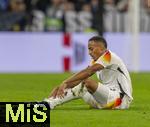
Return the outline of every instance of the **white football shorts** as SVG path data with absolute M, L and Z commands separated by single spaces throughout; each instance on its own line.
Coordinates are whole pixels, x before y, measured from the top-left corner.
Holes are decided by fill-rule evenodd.
M 97 107 L 101 107 L 100 106 L 103 108 L 114 108 L 112 107 L 116 108 L 114 107 L 116 102 L 117 101 L 119 101 L 116 99 L 120 99 L 121 102 L 120 95 L 120 94 L 118 90 L 112 90 L 108 87 L 100 83 L 99 84 L 97 90 L 96 89 L 95 93 L 92 94 L 93 97 L 96 101 L 97 102 L 101 105 Z

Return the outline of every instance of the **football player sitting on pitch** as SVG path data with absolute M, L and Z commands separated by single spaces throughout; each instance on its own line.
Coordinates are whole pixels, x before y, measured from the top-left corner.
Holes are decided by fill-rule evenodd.
M 106 40 L 102 37 L 98 36 L 93 36 L 95 37 L 90 38 L 88 42 L 88 48 L 90 57 L 91 56 L 92 60 L 90 65 L 86 68 L 65 80 L 61 84 L 52 91 L 50 97 L 44 100 L 45 101 L 49 104 L 51 109 L 52 109 L 56 106 L 73 99 L 82 98 L 86 103 L 95 108 L 102 109 L 102 108 L 117 109 L 127 109 L 133 99 L 132 96 L 132 88 L 130 76 L 128 72 L 126 67 L 121 59 L 114 53 L 107 49 L 107 44 Z M 97 82 L 89 77 L 96 73 L 97 74 L 97 78 L 98 78 L 100 82 Z

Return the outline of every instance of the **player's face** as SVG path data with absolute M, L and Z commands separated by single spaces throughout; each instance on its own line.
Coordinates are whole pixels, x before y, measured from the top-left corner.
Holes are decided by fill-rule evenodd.
M 88 45 L 89 54 L 92 58 L 92 59 L 96 61 L 103 53 L 104 51 L 104 49 L 101 43 L 100 44 L 98 43 L 93 42 L 95 41 L 90 41 Z

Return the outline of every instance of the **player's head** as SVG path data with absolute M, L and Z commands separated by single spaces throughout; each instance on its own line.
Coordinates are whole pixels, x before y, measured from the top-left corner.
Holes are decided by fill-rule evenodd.
M 93 37 L 89 39 L 88 44 L 89 55 L 95 60 L 96 60 L 104 53 L 107 48 L 107 43 L 105 39 L 103 37 L 99 36 L 93 36 Z

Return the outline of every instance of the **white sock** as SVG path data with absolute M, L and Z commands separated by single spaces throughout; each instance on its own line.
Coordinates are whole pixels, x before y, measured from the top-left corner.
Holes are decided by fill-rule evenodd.
M 66 89 L 65 93 L 66 91 L 66 96 L 65 94 L 64 98 L 57 98 L 59 97 L 53 98 L 53 97 L 45 99 L 44 101 L 48 102 L 50 106 L 51 109 L 54 109 L 55 106 L 59 105 L 74 99 L 79 98 L 73 94 L 72 89 Z
M 92 107 L 95 108 L 101 109 L 102 108 L 100 104 L 96 101 L 92 95 L 93 94 L 91 94 L 88 92 L 86 92 L 82 97 L 83 100 Z

